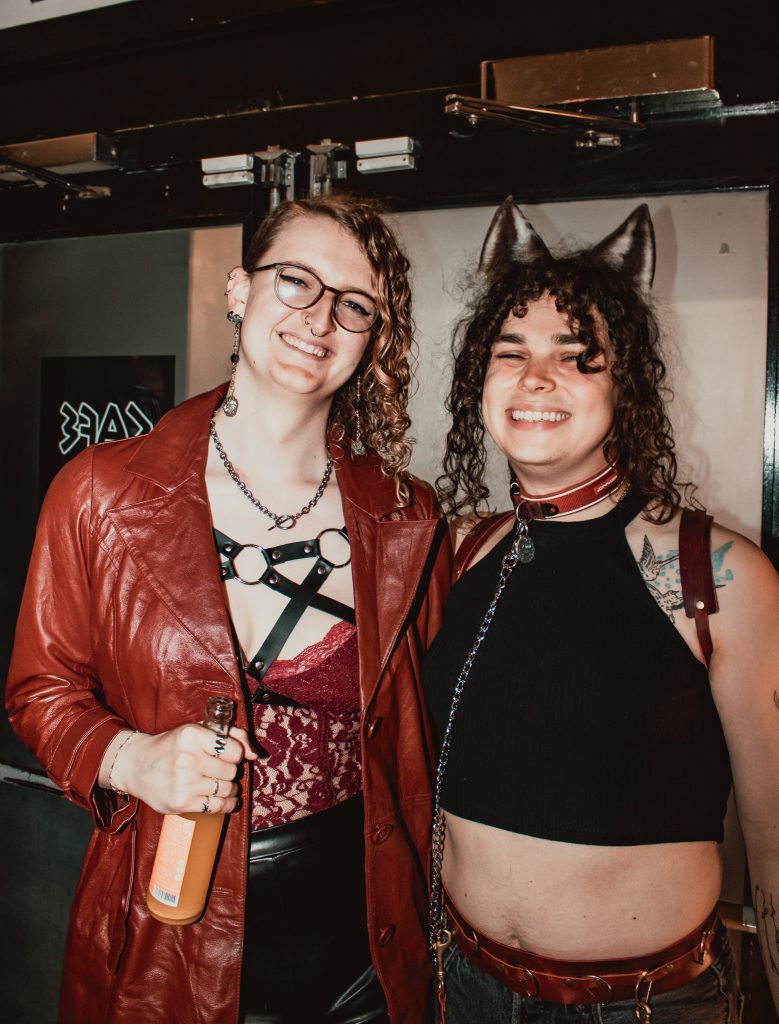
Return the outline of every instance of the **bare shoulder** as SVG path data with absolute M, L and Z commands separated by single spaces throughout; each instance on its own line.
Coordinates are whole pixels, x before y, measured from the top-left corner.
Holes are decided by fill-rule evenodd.
M 729 561 L 734 575 L 737 569 L 739 575 L 747 585 L 758 584 L 762 581 L 779 581 L 776 570 L 761 548 L 743 535 L 716 522 L 712 525 L 711 544 L 713 565 L 716 571 L 719 562 Z
M 747 619 L 756 626 L 766 614 L 776 622 L 774 617 L 779 611 L 779 576 L 771 562 L 762 550 L 745 536 L 718 523 L 713 523 L 711 541 L 712 568 L 718 595 L 723 624 L 733 623 L 735 628 L 743 628 Z
M 779 580 L 773 566 L 762 550 L 745 536 L 714 521 L 711 532 L 711 556 L 713 573 L 718 589 L 726 584 L 738 584 L 737 589 L 748 588 Z M 627 536 L 638 562 L 648 564 L 653 561 L 672 560 L 678 558 L 681 510 L 677 510 L 667 522 L 658 523 L 640 514 L 628 527 Z
M 756 612 L 755 605 L 758 601 L 779 611 L 779 578 L 770 562 L 761 550 L 744 536 L 715 522 L 712 527 L 710 550 L 712 574 L 716 590 L 720 613 L 712 618 L 712 633 L 716 646 L 722 645 L 728 635 L 746 627 L 751 631 Z M 699 651 L 691 623 L 685 622 L 679 546 L 680 509 L 666 522 L 659 523 L 642 514 L 628 525 L 626 536 L 640 573 L 650 594 L 685 638 L 698 657 Z

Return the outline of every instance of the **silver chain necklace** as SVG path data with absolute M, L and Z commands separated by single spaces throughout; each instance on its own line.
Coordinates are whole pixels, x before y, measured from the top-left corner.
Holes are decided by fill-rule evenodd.
M 431 882 L 429 942 L 435 968 L 437 997 L 442 1010 L 445 1004 L 445 975 L 443 963 L 444 955 L 452 940 L 452 934 L 446 927 L 443 900 L 442 871 L 446 830 L 446 823 L 442 805 L 443 783 L 451 747 L 453 726 L 467 680 L 479 649 L 489 630 L 500 599 L 517 564 L 530 562 L 534 555 L 534 546 L 529 534 L 529 523 L 517 510 L 515 535 L 510 548 L 502 559 L 497 586 L 491 602 L 479 626 L 476 637 L 460 671 L 453 690 L 447 723 L 438 760 L 435 783 L 431 848 Z
M 284 530 L 291 529 L 300 518 L 311 511 L 321 498 L 328 484 L 333 468 L 333 460 L 328 448 L 327 453 L 327 462 L 324 474 L 312 498 L 295 514 L 277 514 L 268 509 L 252 492 L 241 479 L 226 453 L 218 436 L 213 416 L 210 423 L 210 434 L 220 458 L 223 463 L 228 474 L 248 500 L 263 514 L 274 521 L 274 525 L 268 529 L 278 528 Z

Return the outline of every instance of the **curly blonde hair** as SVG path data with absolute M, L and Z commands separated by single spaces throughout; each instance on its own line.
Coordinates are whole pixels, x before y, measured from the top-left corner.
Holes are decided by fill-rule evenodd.
M 395 480 L 399 504 L 408 502 L 407 469 L 411 455 L 411 444 L 406 435 L 410 422 L 407 409 L 410 374 L 409 360 L 414 328 L 411 311 L 411 293 L 408 278 L 409 262 L 383 217 L 387 209 L 377 201 L 346 194 L 326 195 L 283 202 L 264 219 L 251 240 L 243 267 L 250 275 L 288 222 L 297 217 L 326 217 L 334 221 L 353 236 L 368 260 L 374 280 L 379 317 L 373 329 L 366 355 L 350 379 L 335 394 L 330 415 L 330 435 L 334 441 L 348 445 L 360 435 L 365 447 L 379 455 L 384 476 Z M 355 407 L 354 396 L 359 382 L 362 397 L 360 408 Z

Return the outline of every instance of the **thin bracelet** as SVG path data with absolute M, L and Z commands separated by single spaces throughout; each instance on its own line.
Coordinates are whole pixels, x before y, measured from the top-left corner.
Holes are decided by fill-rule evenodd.
M 113 774 L 119 755 L 124 748 L 134 736 L 138 735 L 138 730 L 134 730 L 128 734 L 120 744 L 115 753 L 109 770 L 107 782 L 110 789 L 119 795 L 128 796 L 128 793 L 117 788 L 113 782 Z

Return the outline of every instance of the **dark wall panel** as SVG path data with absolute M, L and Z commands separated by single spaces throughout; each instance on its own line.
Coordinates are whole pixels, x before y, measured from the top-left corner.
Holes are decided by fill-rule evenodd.
M 0 986 L 3 992 L 0 1020 L 6 1024 L 55 1024 L 62 960 L 70 905 L 78 878 L 83 850 L 91 830 L 89 815 L 57 794 L 0 784 L 0 815 L 7 826 L 0 831 L 0 870 L 4 879 L 0 891 L 0 917 L 5 954 L 0 959 Z
M 0 451 L 0 478 L 5 499 L 5 538 L 0 548 L 0 672 L 5 676 L 19 602 L 38 513 L 38 437 L 41 358 L 49 356 L 167 355 L 176 357 L 177 397 L 183 397 L 186 365 L 189 241 L 187 230 L 151 234 L 75 239 L 0 247 L 0 429 L 6 442 Z M 17 1024 L 54 1024 L 69 909 L 91 823 L 88 815 L 56 793 L 0 781 L 0 816 L 8 825 L 0 837 L 0 931 L 5 938 L 5 954 L 0 960 L 0 986 L 4 993 L 0 1021 Z M 14 738 L 4 712 L 0 713 L 0 762 L 39 771 L 35 758 Z

